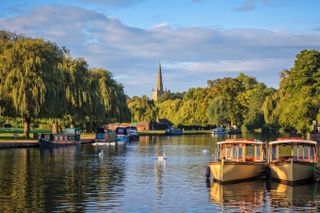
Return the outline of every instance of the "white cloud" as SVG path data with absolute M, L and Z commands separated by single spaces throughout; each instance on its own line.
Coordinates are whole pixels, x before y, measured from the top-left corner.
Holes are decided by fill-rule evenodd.
M 269 59 L 259 59 L 247 60 L 235 61 L 231 60 L 229 61 L 207 62 L 187 62 L 169 63 L 165 63 L 164 66 L 171 70 L 176 70 L 191 74 L 191 75 L 196 73 L 199 74 L 210 74 L 227 72 L 231 73 L 250 72 L 256 72 L 258 75 L 260 71 L 271 70 L 277 69 L 280 66 L 284 66 L 288 67 L 292 63 L 292 59 L 276 59 L 273 58 Z
M 91 66 L 108 68 L 123 85 L 128 95 L 136 95 L 151 94 L 151 89 L 155 86 L 157 71 L 157 64 L 159 60 L 163 61 L 163 75 L 166 87 L 174 91 L 179 91 L 196 86 L 204 86 L 207 80 L 226 76 L 235 75 L 239 72 L 244 72 L 257 77 L 260 81 L 264 81 L 273 86 L 278 84 L 278 73 L 284 69 L 290 68 L 296 54 L 303 49 L 320 49 L 320 34 L 316 31 L 309 33 L 294 33 L 283 31 L 273 31 L 261 29 L 217 29 L 210 27 L 173 27 L 165 22 L 153 27 L 146 29 L 127 26 L 117 19 L 108 17 L 104 14 L 74 6 L 50 5 L 34 8 L 22 15 L 0 19 L 0 28 L 35 37 L 41 37 L 54 42 L 61 46 L 66 46 L 74 56 L 86 58 Z

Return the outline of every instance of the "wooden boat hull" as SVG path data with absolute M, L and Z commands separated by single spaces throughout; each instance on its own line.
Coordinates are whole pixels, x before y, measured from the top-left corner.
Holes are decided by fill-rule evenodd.
M 129 136 L 127 135 L 117 135 L 117 142 L 120 143 L 118 142 L 122 143 L 126 143 L 129 142 Z
M 39 140 L 39 142 L 38 142 L 40 147 L 45 147 L 49 148 L 54 147 L 61 147 L 74 146 L 80 144 L 78 141 L 51 141 Z
M 286 161 L 284 162 L 273 162 L 269 163 L 270 170 L 271 174 L 271 178 L 277 181 L 283 182 L 289 184 L 293 184 L 313 181 L 314 179 L 314 175 L 315 163 L 313 162 L 306 162 L 290 161 Z
M 95 142 L 113 142 L 117 141 L 117 135 L 114 133 L 97 133 L 96 135 Z
M 210 162 L 209 166 L 211 175 L 214 179 L 216 181 L 223 184 L 230 183 L 239 182 L 254 179 L 258 177 L 263 175 L 265 172 L 266 167 L 266 163 L 264 162 L 224 162 L 220 161 L 218 162 Z

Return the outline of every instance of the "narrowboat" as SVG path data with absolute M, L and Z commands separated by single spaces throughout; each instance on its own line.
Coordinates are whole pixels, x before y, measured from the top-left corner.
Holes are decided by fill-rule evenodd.
M 92 144 L 94 145 L 115 145 L 117 141 L 117 136 L 115 132 L 104 128 L 100 127 L 96 129 L 95 143 Z
M 210 176 L 212 177 L 214 181 L 224 184 L 240 182 L 254 179 L 264 175 L 267 164 L 266 155 L 266 143 L 260 141 L 243 139 L 229 139 L 217 143 L 217 147 L 215 159 L 209 163 Z
M 211 133 L 214 135 L 224 135 L 225 133 L 225 129 L 221 127 L 216 127 L 218 128 L 213 129 Z
M 66 128 L 62 133 L 56 134 L 41 134 L 41 135 L 38 141 L 40 147 L 58 147 L 71 146 L 80 144 L 80 129 L 78 128 Z
M 128 126 L 127 128 L 127 132 L 129 137 L 129 141 L 139 141 L 139 134 L 137 128 L 133 126 Z
M 313 182 L 314 180 L 314 173 L 317 162 L 317 142 L 300 138 L 280 138 L 275 141 L 269 142 L 269 160 L 270 174 L 272 179 L 281 182 L 291 185 L 296 185 L 294 184 Z
M 165 130 L 165 134 L 168 135 L 182 135 L 183 134 L 183 130 L 178 128 L 169 128 Z
M 127 143 L 129 141 L 129 137 L 128 132 L 126 127 L 117 127 L 115 131 L 117 136 L 117 142 L 120 143 Z

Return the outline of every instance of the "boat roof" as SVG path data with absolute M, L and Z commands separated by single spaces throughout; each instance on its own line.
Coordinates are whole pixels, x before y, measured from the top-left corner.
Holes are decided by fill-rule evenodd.
M 275 144 L 288 144 L 293 143 L 308 144 L 312 144 L 316 145 L 317 143 L 316 141 L 308 140 L 301 138 L 279 138 L 275 141 L 273 141 L 269 142 L 270 145 Z
M 216 143 L 220 145 L 221 144 L 257 144 L 262 145 L 260 144 L 265 144 L 267 143 L 257 140 L 243 139 L 239 138 L 241 139 L 228 139 L 224 141 L 218 142 Z

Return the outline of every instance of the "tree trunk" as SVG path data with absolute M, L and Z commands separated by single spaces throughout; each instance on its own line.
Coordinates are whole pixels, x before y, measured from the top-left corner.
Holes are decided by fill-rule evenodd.
M 24 136 L 25 138 L 29 138 L 30 129 L 30 125 L 31 119 L 27 117 L 25 118 L 24 119 Z
M 54 119 L 52 123 L 52 134 L 57 134 L 58 132 L 58 128 L 59 124 L 58 126 L 58 120 Z

